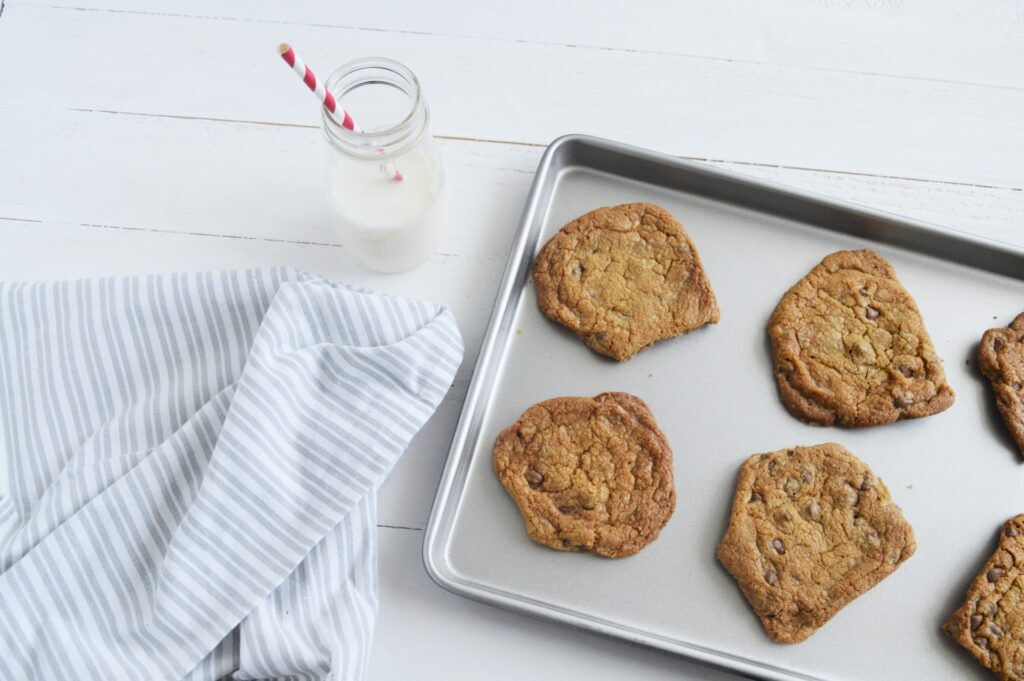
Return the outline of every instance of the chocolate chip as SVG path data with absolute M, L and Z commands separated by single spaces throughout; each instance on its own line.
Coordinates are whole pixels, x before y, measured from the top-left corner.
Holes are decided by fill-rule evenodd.
M 989 629 L 990 633 L 997 637 L 1001 637 L 1003 634 L 1003 630 L 998 626 L 994 624 L 990 624 Z
M 759 492 L 753 491 L 749 501 L 752 503 L 758 503 L 764 501 L 763 496 Z
M 606 337 L 606 333 L 602 332 L 598 332 L 594 337 L 596 341 L 600 342 L 604 341 Z
M 525 476 L 529 486 L 532 489 L 538 489 L 545 478 L 542 474 L 534 470 L 528 470 Z
M 578 514 L 582 510 L 578 507 L 572 506 L 563 506 L 558 508 L 559 512 L 566 515 L 574 515 Z
M 869 295 L 869 291 L 867 287 L 865 286 L 860 289 L 860 293 L 865 296 Z
M 870 307 L 866 307 L 865 314 L 868 319 L 876 319 L 881 314 L 878 310 L 873 308 L 869 306 Z
M 998 351 L 1003 347 L 1004 343 L 1001 338 L 995 338 L 993 342 L 993 347 L 995 351 Z
M 778 465 L 775 460 L 771 460 L 768 464 L 768 468 L 769 474 L 774 475 L 777 469 Z
M 904 408 L 909 406 L 913 404 L 914 400 L 913 396 L 909 393 L 904 393 L 894 399 L 894 403 L 897 407 Z
M 866 475 L 860 486 L 860 491 L 866 491 L 870 490 L 873 486 L 873 480 L 870 475 Z
M 782 540 L 777 538 L 773 540 L 772 545 L 776 552 L 781 555 L 785 554 L 785 549 Z
M 988 649 L 988 643 L 987 639 L 979 637 L 972 639 L 976 646 L 983 649 Z
M 909 377 L 913 376 L 913 370 L 910 366 L 906 365 L 901 365 L 899 368 L 900 373 L 905 377 Z
M 977 629 L 981 625 L 983 621 L 983 616 L 979 614 L 975 614 L 970 617 L 970 627 L 972 631 Z
M 1005 573 L 1004 569 L 1000 567 L 993 567 L 988 571 L 987 576 L 987 580 L 990 582 L 995 582 L 1002 577 Z
M 1024 386 L 1021 382 L 1015 382 L 1013 385 L 1014 390 L 1019 391 L 1017 392 L 1021 391 Z
M 812 501 L 807 504 L 806 510 L 808 517 L 812 520 L 816 521 L 820 520 L 821 514 L 821 510 L 820 506 L 817 501 Z
M 801 478 L 804 484 L 808 485 L 812 484 L 814 479 L 814 475 L 812 471 L 806 468 L 801 474 Z
M 778 576 L 776 568 L 772 565 L 768 565 L 764 570 L 764 579 L 769 585 L 773 585 L 777 584 L 778 580 Z
M 790 477 L 785 482 L 783 486 L 785 492 L 790 495 L 795 495 L 799 491 L 800 487 L 800 483 L 794 478 Z
M 1019 531 L 1017 527 L 1011 524 L 1006 530 L 1006 534 L 1011 537 L 1015 537 L 1019 535 Z

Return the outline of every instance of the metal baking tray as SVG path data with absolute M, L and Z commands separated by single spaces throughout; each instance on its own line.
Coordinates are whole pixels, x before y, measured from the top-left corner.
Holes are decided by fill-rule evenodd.
M 973 358 L 985 329 L 1006 324 L 1024 308 L 1024 249 L 596 138 L 569 135 L 552 142 L 540 163 L 512 249 L 425 534 L 424 561 L 431 578 L 450 591 L 510 610 L 669 651 L 750 677 L 765 679 L 989 679 L 988 673 L 940 633 L 940 625 L 963 599 L 967 585 L 993 549 L 1000 523 L 1024 509 L 1024 471 Z M 752 453 L 830 441 L 843 443 L 879 473 L 916 531 L 918 550 L 913 557 L 879 585 L 850 604 L 806 642 L 785 646 L 771 641 L 714 554 L 727 523 L 738 467 Z M 860 430 L 808 426 L 789 415 L 776 397 L 765 323 L 782 294 L 830 252 L 870 246 L 886 256 L 918 303 L 957 397 L 949 411 L 927 418 Z M 616 560 L 551 550 L 529 541 L 517 509 L 492 472 L 491 451 L 496 435 L 532 404 L 558 395 L 591 395 L 610 390 L 634 393 L 648 403 L 674 450 L 678 505 L 659 539 L 633 557 Z M 567 221 L 597 207 L 637 201 L 659 203 L 678 217 L 695 241 L 721 307 L 721 323 L 655 345 L 623 364 L 599 356 L 537 310 L 530 266 L 539 247 Z

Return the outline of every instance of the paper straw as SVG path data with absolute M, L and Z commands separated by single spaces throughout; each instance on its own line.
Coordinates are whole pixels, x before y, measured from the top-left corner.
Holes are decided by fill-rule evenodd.
M 365 133 L 362 129 L 346 111 L 338 105 L 334 97 L 317 78 L 313 72 L 297 54 L 289 44 L 281 43 L 278 47 L 279 54 L 314 94 L 333 118 L 345 128 L 358 133 Z M 381 165 L 384 174 L 390 179 L 399 182 L 403 180 L 403 176 L 393 163 L 388 162 Z

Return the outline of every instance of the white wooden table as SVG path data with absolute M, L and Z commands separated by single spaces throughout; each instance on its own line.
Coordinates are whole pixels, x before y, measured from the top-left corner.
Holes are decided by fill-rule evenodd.
M 586 0 L 297 2 L 205 0 L 0 0 L 0 278 L 31 279 L 289 264 L 339 280 L 444 302 L 454 310 L 467 344 L 466 361 L 446 401 L 398 466 L 382 493 L 380 513 L 382 604 L 371 679 L 471 679 L 574 678 L 731 679 L 677 659 L 522 618 L 452 596 L 430 583 L 419 558 L 423 528 L 524 198 L 544 145 L 562 133 L 581 132 L 613 138 L 1007 241 L 1024 244 L 1024 0 L 950 1 L 921 0 L 673 0 L 617 3 Z M 449 173 L 451 214 L 440 252 L 421 268 L 403 275 L 376 275 L 355 266 L 335 241 L 324 201 L 318 110 L 274 51 L 281 40 L 289 40 L 323 74 L 351 58 L 375 54 L 402 60 L 421 77 Z

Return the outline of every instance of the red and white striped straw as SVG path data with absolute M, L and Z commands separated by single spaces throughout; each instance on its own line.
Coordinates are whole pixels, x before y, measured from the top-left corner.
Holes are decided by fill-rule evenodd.
M 282 42 L 278 47 L 279 54 L 321 102 L 325 108 L 337 122 L 349 130 L 360 133 L 364 132 L 355 122 L 351 115 L 338 105 L 334 97 L 317 78 L 313 72 L 304 62 L 290 45 Z M 381 166 L 388 178 L 398 182 L 403 181 L 403 174 L 391 163 L 386 163 Z

